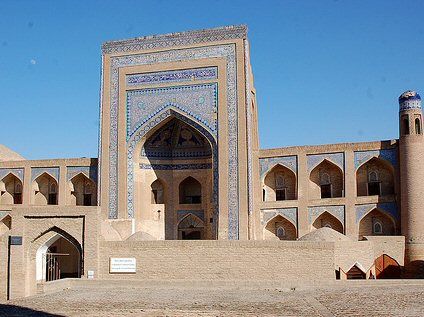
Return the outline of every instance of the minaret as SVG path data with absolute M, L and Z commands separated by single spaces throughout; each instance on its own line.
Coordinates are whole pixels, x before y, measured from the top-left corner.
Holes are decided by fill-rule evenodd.
M 399 148 L 400 174 L 401 202 L 401 231 L 404 236 L 406 241 L 405 262 L 405 277 L 424 277 L 424 141 L 422 127 L 422 117 L 421 98 L 415 91 L 405 91 L 399 98 L 399 129 L 400 133 Z

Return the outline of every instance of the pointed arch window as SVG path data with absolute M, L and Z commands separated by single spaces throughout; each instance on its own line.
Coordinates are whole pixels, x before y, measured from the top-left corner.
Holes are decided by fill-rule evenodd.
M 370 171 L 368 175 L 368 194 L 369 196 L 376 195 L 381 195 L 381 183 L 379 179 L 379 175 L 378 175 L 377 171 Z
M 285 229 L 282 227 L 278 227 L 276 231 L 276 235 L 280 240 L 284 238 L 286 235 Z
M 409 123 L 409 119 L 407 115 L 403 116 L 401 123 L 402 121 L 402 134 L 405 135 L 409 135 L 410 133 Z
M 57 205 L 57 184 L 53 181 L 49 183 L 48 201 L 48 204 L 51 205 Z
M 330 175 L 327 173 L 325 172 L 321 174 L 320 179 L 321 194 L 321 198 L 332 198 L 332 187 Z
M 422 134 L 421 127 L 421 122 L 420 118 L 416 118 L 415 121 L 415 130 L 416 134 Z
M 377 220 L 375 220 L 373 226 L 373 234 L 383 234 L 383 227 L 381 222 Z

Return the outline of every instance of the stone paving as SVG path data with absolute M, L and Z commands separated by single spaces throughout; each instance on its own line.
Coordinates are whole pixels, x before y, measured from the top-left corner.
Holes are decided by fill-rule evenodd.
M 343 284 L 322 288 L 307 288 L 296 290 L 277 288 L 220 287 L 154 286 L 142 286 L 126 285 L 124 281 L 120 286 L 84 287 L 84 285 L 74 287 L 50 294 L 43 294 L 0 304 L 0 316 L 163 316 L 321 316 L 325 317 L 330 316 L 386 316 L 424 316 L 424 283 L 400 283 L 382 284 L 363 283 Z

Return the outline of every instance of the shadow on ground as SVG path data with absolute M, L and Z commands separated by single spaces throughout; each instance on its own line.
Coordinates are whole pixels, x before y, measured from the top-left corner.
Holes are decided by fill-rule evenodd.
M 52 314 L 41 311 L 39 311 L 24 307 L 20 306 L 10 305 L 0 304 L 0 315 L 1 317 L 5 316 L 9 317 L 22 316 L 53 317 L 65 317 L 62 315 Z

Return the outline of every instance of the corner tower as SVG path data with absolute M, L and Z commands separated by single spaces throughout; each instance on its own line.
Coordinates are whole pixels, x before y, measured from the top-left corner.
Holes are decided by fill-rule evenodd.
M 415 91 L 405 91 L 399 98 L 399 126 L 400 136 L 399 147 L 401 194 L 401 213 L 402 233 L 405 237 L 406 241 L 406 253 L 405 255 L 406 275 L 412 277 L 424 277 L 424 196 L 423 191 L 424 169 L 423 161 L 424 159 L 424 141 L 422 129 L 422 117 L 421 98 Z

